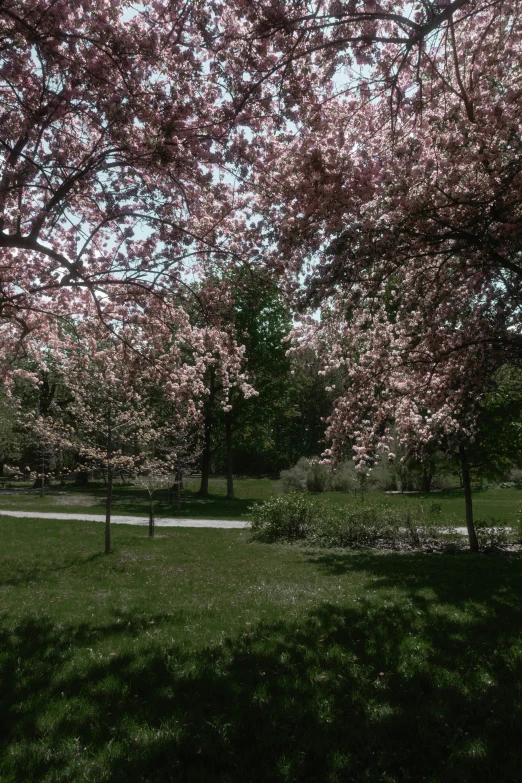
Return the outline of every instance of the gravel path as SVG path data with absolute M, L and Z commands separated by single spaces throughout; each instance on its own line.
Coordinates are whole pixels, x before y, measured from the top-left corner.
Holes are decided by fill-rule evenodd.
M 155 527 L 186 527 L 209 528 L 233 528 L 238 529 L 250 527 L 250 523 L 241 521 L 225 520 L 168 518 L 155 518 Z M 105 515 L 84 513 L 65 513 L 6 510 L 0 509 L 0 516 L 35 518 L 62 520 L 77 520 L 84 521 L 105 522 Z M 148 517 L 112 515 L 110 523 L 121 524 L 139 525 L 148 526 Z

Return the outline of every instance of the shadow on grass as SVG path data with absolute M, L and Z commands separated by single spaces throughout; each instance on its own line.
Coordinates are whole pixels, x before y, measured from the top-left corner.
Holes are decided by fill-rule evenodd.
M 176 499 L 175 497 L 171 506 L 168 502 L 166 493 L 157 493 L 155 500 L 155 512 L 158 519 L 162 517 L 202 518 L 215 519 L 242 518 L 247 516 L 255 500 L 238 498 L 230 500 L 221 495 L 210 495 L 205 498 L 200 497 L 197 493 L 185 490 L 181 499 L 181 513 L 178 513 Z M 126 494 L 122 492 L 113 500 L 113 514 L 148 514 L 148 501 L 145 497 L 137 499 L 136 494 Z
M 243 498 L 227 499 L 224 495 L 210 494 L 203 499 L 196 491 L 184 490 L 181 496 L 181 512 L 178 514 L 177 499 L 175 494 L 172 499 L 172 503 L 169 503 L 167 490 L 161 490 L 154 493 L 154 501 L 155 513 L 158 518 L 165 517 L 178 517 L 223 519 L 232 518 L 246 518 L 253 504 L 263 499 Z M 148 518 L 149 508 L 149 501 L 147 491 L 138 487 L 123 485 L 117 485 L 113 488 L 112 511 L 113 515 L 141 515 Z M 90 513 L 104 513 L 107 488 L 103 484 L 92 484 L 80 487 L 73 485 L 65 489 L 60 495 L 75 494 L 80 494 L 88 496 L 97 501 L 97 506 L 89 509 Z M 46 495 L 48 500 L 57 496 L 56 492 Z
M 522 664 L 520 592 L 522 585 L 520 562 L 508 559 L 351 555 L 347 559 L 314 557 L 315 564 L 337 575 L 341 568 L 364 571 L 370 579 L 366 597 L 339 605 L 325 603 L 298 621 L 262 624 L 215 647 L 190 652 L 175 642 L 175 627 L 188 621 L 183 612 L 141 619 L 120 614 L 110 626 L 55 626 L 45 619 L 30 619 L 0 637 L 3 676 L 1 697 L 2 781 L 107 780 L 116 783 L 127 781 L 221 781 L 232 783 L 279 781 L 441 781 L 519 781 L 522 767 Z M 171 640 L 156 643 L 144 634 L 154 620 L 155 629 L 170 627 Z M 137 642 L 111 656 L 125 637 Z
M 0 575 L 0 587 L 20 587 L 29 585 L 52 575 L 58 575 L 62 572 L 68 572 L 75 568 L 79 568 L 93 562 L 106 559 L 106 554 L 102 551 L 85 556 L 72 557 L 64 563 L 60 565 L 55 564 L 48 566 L 38 563 L 34 563 L 28 566 L 18 564 L 15 571 L 4 562 L 4 573 Z

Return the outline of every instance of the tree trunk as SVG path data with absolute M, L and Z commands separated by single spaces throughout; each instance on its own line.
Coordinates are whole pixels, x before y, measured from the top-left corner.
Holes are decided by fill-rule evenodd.
M 105 533 L 105 554 L 109 554 L 111 550 L 111 515 L 112 493 L 112 472 L 109 467 L 108 476 L 107 489 L 106 510 Z
M 202 454 L 201 471 L 201 478 L 200 487 L 198 493 L 201 497 L 208 497 L 209 491 L 210 456 L 212 421 L 210 416 L 209 420 L 206 416 L 205 420 L 204 431 L 204 446 Z
M 155 524 L 154 513 L 153 500 L 152 493 L 149 492 L 149 537 L 154 537 L 154 522 Z
M 45 470 L 45 456 L 43 452 L 42 453 L 42 457 L 41 466 L 42 472 L 41 489 L 40 494 L 42 497 L 44 496 L 46 479 Z
M 474 524 L 473 517 L 470 471 L 466 453 L 464 447 L 460 444 L 459 450 L 462 472 L 462 481 L 464 489 L 466 514 L 466 522 L 469 540 L 470 550 L 475 553 L 479 551 L 479 547 Z
M 113 481 L 111 460 L 112 456 L 112 440 L 111 417 L 111 411 L 109 406 L 108 414 L 107 447 L 107 489 L 106 510 L 105 533 L 105 554 L 109 554 L 111 550 L 111 513 L 112 495 Z
M 202 497 L 208 497 L 209 491 L 209 479 L 211 451 L 211 439 L 213 420 L 213 409 L 214 399 L 216 392 L 214 373 L 212 372 L 210 380 L 210 391 L 206 406 L 204 426 L 204 446 L 202 454 L 201 469 L 201 480 L 198 495 Z
M 234 489 L 233 468 L 232 441 L 232 421 L 230 412 L 225 413 L 226 443 L 226 467 L 227 489 L 226 499 L 235 499 Z
M 432 472 L 429 466 L 423 466 L 421 484 L 421 491 L 427 493 L 431 492 L 432 477 Z

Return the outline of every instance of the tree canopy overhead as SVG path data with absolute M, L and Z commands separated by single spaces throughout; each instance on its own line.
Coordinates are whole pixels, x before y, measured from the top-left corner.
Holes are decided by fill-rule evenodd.
M 440 437 L 471 438 L 479 399 L 498 366 L 520 358 L 521 62 L 519 3 L 513 0 L 396 1 L 233 0 L 229 3 L 167 0 L 136 6 L 122 0 L 80 3 L 5 0 L 0 11 L 0 137 L 1 141 L 0 218 L 0 321 L 2 358 L 11 360 L 28 334 L 48 331 L 50 320 L 94 306 L 103 322 L 147 319 L 168 329 L 171 301 L 180 299 L 190 277 L 226 259 L 263 266 L 281 281 L 304 317 L 294 334 L 296 348 L 313 346 L 323 361 L 323 372 L 344 375 L 344 388 L 329 422 L 334 455 L 350 439 L 363 466 L 378 446 L 387 449 L 391 420 L 403 445 L 426 444 Z M 202 294 L 205 310 L 224 293 L 209 285 Z M 236 352 L 235 340 L 215 334 L 218 342 Z
M 346 386 L 329 421 L 333 454 L 340 454 L 347 439 L 354 443 L 356 456 L 363 467 L 379 447 L 388 450 L 390 421 L 394 421 L 402 444 L 414 449 L 439 438 L 471 439 L 481 397 L 500 365 L 521 358 L 520 342 L 522 118 L 520 9 L 518 2 L 467 2 L 450 3 L 285 3 L 266 40 L 276 61 L 265 82 L 279 85 L 282 102 L 293 103 L 292 122 L 273 122 L 252 168 L 258 198 L 251 211 L 263 213 L 262 236 L 252 234 L 252 243 L 261 242 L 274 268 L 283 272 L 303 312 L 319 309 L 322 316 L 305 319 L 294 332 L 297 347 L 313 345 L 322 358 L 325 374 L 342 369 Z M 291 98 L 282 86 L 292 84 L 292 67 L 297 87 Z
M 93 298 L 101 317 L 131 298 L 140 304 L 151 292 L 161 298 L 165 291 L 176 294 L 183 285 L 183 275 L 189 262 L 193 274 L 216 247 L 216 229 L 229 208 L 229 189 L 216 174 L 222 162 L 228 126 L 227 111 L 209 68 L 204 35 L 207 14 L 204 3 L 161 2 L 134 7 L 130 2 L 65 2 L 5 0 L 0 10 L 0 280 L 0 322 L 3 357 L 11 359 L 19 340 L 56 317 L 82 311 L 86 301 Z

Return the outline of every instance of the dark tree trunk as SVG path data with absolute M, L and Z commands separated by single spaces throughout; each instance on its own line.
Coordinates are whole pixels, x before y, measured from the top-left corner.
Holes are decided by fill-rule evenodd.
M 176 474 L 176 481 L 177 503 L 177 511 L 179 515 L 181 512 L 181 491 L 183 488 L 183 474 L 180 469 Z
M 111 458 L 112 458 L 112 440 L 111 417 L 110 407 L 108 412 L 107 463 L 107 489 L 106 510 L 105 533 L 105 554 L 109 554 L 111 550 L 111 515 L 112 493 L 113 482 Z
M 49 377 L 48 373 L 44 373 L 40 385 L 40 398 L 39 402 L 40 412 L 43 416 L 48 416 L 50 408 L 55 396 L 56 388 L 56 383 L 49 383 Z
M 232 439 L 232 418 L 230 412 L 225 413 L 226 443 L 226 467 L 227 489 L 226 499 L 235 499 L 234 489 L 233 468 Z
M 105 533 L 105 554 L 109 554 L 111 550 L 111 515 L 112 493 L 112 472 L 109 467 L 107 487 L 106 510 Z
M 429 466 L 423 466 L 422 476 L 421 483 L 421 488 L 422 492 L 428 493 L 431 491 L 432 477 L 432 472 Z
M 39 477 L 34 480 L 32 487 L 34 489 L 39 489 L 41 490 L 43 486 L 48 487 L 50 487 L 50 481 L 48 477 Z
M 155 533 L 154 526 L 155 522 L 154 513 L 153 498 L 152 493 L 149 492 L 149 537 L 154 537 L 154 531 Z
M 45 455 L 42 451 L 41 462 L 42 476 L 40 484 L 40 495 L 43 497 L 45 493 L 45 486 L 49 484 L 49 481 L 45 474 L 46 474 L 45 465 Z
M 462 481 L 464 489 L 466 516 L 466 522 L 469 540 L 470 550 L 475 553 L 479 551 L 479 547 L 473 519 L 472 497 L 471 488 L 471 482 L 469 465 L 464 447 L 460 444 L 459 453 L 461 462 L 462 476 Z
M 208 497 L 209 491 L 210 457 L 211 459 L 211 440 L 213 421 L 213 412 L 214 400 L 216 393 L 215 377 L 212 371 L 209 387 L 210 391 L 206 406 L 204 426 L 204 446 L 202 454 L 201 469 L 201 478 L 200 487 L 198 493 L 201 497 Z
M 203 497 L 207 497 L 209 493 L 210 458 L 212 422 L 212 416 L 205 417 L 204 432 L 204 446 L 202 455 L 201 470 L 201 480 L 198 494 Z

